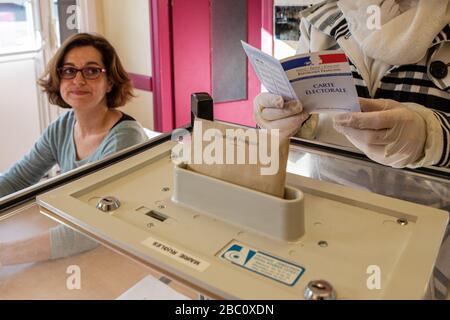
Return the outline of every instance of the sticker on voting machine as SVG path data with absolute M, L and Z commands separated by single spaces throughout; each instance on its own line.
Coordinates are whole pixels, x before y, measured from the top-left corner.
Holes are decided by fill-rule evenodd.
M 248 271 L 265 277 L 289 286 L 294 286 L 303 274 L 305 272 L 305 268 L 285 260 L 263 252 L 236 241 L 232 241 L 220 255 L 220 258 L 227 261 Z
M 309 113 L 340 112 L 359 112 L 360 108 L 356 89 L 349 64 L 346 56 L 342 51 L 334 50 L 296 55 L 279 61 L 273 57 L 243 42 L 241 43 L 260 81 L 269 92 L 280 95 L 287 101 L 296 99 L 301 101 L 305 111 Z

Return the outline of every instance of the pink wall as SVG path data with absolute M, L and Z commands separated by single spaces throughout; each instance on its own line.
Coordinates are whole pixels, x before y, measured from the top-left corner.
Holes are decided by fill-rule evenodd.
M 152 85 L 152 78 L 148 76 L 139 74 L 129 73 L 128 74 L 128 75 L 133 84 L 134 88 L 145 91 L 153 92 Z
M 193 1 L 179 0 L 173 0 L 173 9 L 172 13 L 173 25 L 173 45 L 174 59 L 173 58 L 174 75 L 175 126 L 178 127 L 190 123 L 190 94 L 196 92 L 211 92 L 210 78 L 211 74 L 210 51 L 210 13 L 209 0 L 197 0 Z
M 174 129 L 173 97 L 172 80 L 172 46 L 171 39 L 170 0 L 149 0 L 149 4 L 151 21 L 152 49 L 152 83 L 154 102 L 154 130 L 161 132 L 168 132 Z

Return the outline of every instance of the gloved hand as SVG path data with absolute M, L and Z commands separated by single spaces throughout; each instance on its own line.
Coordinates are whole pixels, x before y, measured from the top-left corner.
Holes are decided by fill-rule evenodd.
M 289 101 L 285 103 L 281 96 L 265 92 L 260 94 L 254 98 L 254 116 L 255 120 L 261 128 L 268 129 L 280 129 L 280 136 L 293 136 L 300 128 L 303 122 L 308 119 L 309 115 L 307 112 L 303 111 L 303 108 L 300 102 L 295 100 Z
M 399 168 L 412 164 L 418 160 L 423 156 L 425 144 L 427 136 L 426 125 L 424 118 L 416 112 L 408 108 L 401 103 L 393 100 L 385 99 L 370 99 L 360 98 L 361 113 L 352 113 L 338 114 L 334 119 L 334 126 L 337 131 L 345 135 L 355 146 L 366 154 L 370 158 L 375 161 L 392 167 Z

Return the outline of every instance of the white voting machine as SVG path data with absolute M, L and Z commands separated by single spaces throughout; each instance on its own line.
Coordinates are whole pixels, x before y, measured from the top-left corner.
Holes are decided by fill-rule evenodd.
M 38 202 L 44 213 L 94 238 L 111 247 L 163 272 L 168 276 L 183 282 L 210 298 L 241 299 L 419 299 L 424 298 L 448 219 L 446 211 L 335 184 L 288 173 L 284 199 L 271 196 L 189 171 L 181 165 L 175 166 L 170 157 L 175 142 L 168 141 L 127 159 L 72 182 L 38 197 Z

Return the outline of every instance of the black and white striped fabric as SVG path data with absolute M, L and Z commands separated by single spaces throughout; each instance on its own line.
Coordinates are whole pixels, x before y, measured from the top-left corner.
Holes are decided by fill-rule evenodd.
M 431 45 L 428 55 L 416 64 L 410 65 L 392 66 L 381 80 L 374 95 L 370 96 L 368 87 L 359 71 L 350 58 L 350 63 L 358 94 L 361 97 L 378 99 L 379 98 L 391 99 L 401 102 L 413 102 L 432 109 L 442 128 L 443 136 L 443 151 L 440 160 L 435 166 L 450 167 L 450 83 L 442 83 L 432 78 L 429 71 L 430 59 L 433 53 L 444 45 L 450 45 L 450 23 L 436 36 Z M 337 5 L 337 1 L 326 1 L 302 11 L 302 18 L 306 19 L 308 23 L 307 32 L 311 32 L 312 26 L 328 37 L 325 42 L 322 38 L 321 43 L 323 47 L 319 49 L 317 44 L 312 44 L 313 51 L 338 49 L 343 47 L 342 43 L 351 38 L 351 33 L 345 18 Z M 450 57 L 445 62 L 450 62 Z M 450 80 L 450 71 L 448 77 Z
M 301 28 L 302 36 L 299 44 L 300 48 L 299 52 L 342 49 L 346 52 L 350 59 L 350 64 L 359 97 L 392 99 L 401 102 L 413 102 L 432 109 L 442 128 L 443 136 L 443 152 L 437 166 L 450 167 L 450 75 L 446 78 L 446 82 L 435 79 L 430 75 L 429 66 L 434 53 L 445 45 L 450 45 L 450 24 L 446 26 L 435 38 L 429 48 L 427 56 L 417 63 L 412 65 L 392 66 L 383 76 L 371 97 L 368 87 L 356 65 L 350 57 L 357 54 L 347 51 L 358 48 L 352 42 L 352 36 L 345 18 L 338 6 L 336 0 L 329 0 L 307 8 L 302 13 L 302 23 Z M 448 295 L 450 284 L 450 226 L 448 226 L 440 250 L 430 283 L 428 297 L 435 299 L 445 299 Z M 445 64 L 450 62 L 450 56 L 446 56 Z

